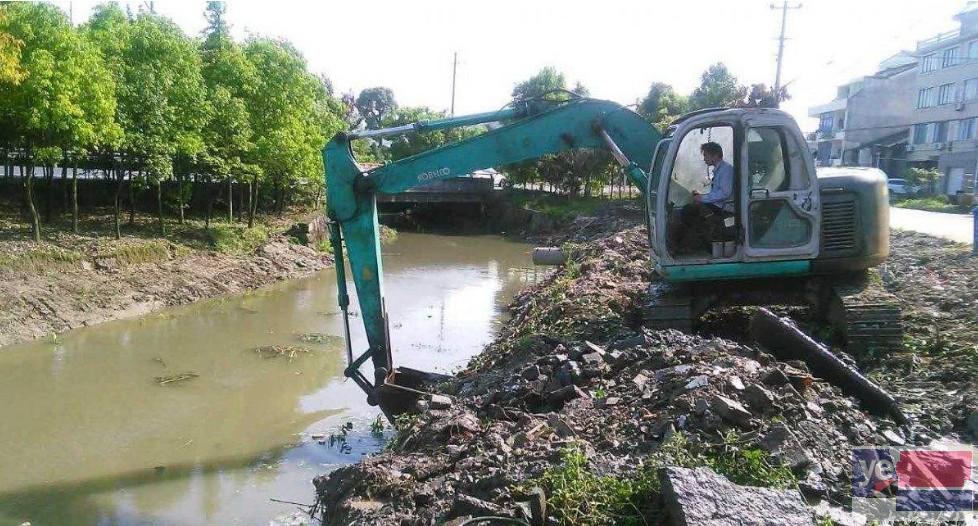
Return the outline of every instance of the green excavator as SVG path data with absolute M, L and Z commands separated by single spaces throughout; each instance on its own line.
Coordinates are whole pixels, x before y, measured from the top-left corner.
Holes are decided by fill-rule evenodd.
M 837 337 L 849 346 L 892 346 L 901 341 L 900 311 L 894 298 L 883 292 L 868 271 L 885 260 L 889 252 L 888 199 L 885 175 L 876 169 L 842 168 L 816 171 L 811 151 L 793 118 L 780 110 L 763 108 L 710 109 L 689 113 L 676 120 L 664 134 L 635 112 L 614 102 L 584 98 L 554 102 L 542 98 L 515 102 L 500 111 L 420 122 L 386 129 L 343 132 L 332 138 L 323 150 L 331 244 L 334 251 L 339 303 L 346 333 L 348 365 L 344 372 L 366 392 L 369 404 L 379 405 L 389 416 L 411 408 L 427 382 L 437 381 L 438 375 L 394 366 L 385 302 L 376 198 L 379 193 L 393 194 L 440 180 L 574 149 L 606 149 L 638 188 L 644 191 L 651 263 L 658 278 L 650 284 L 644 318 L 646 327 L 690 329 L 708 308 L 720 305 L 807 305 L 833 324 Z M 485 133 L 371 169 L 363 169 L 353 156 L 350 142 L 482 124 L 500 123 Z M 691 242 L 682 214 L 711 183 L 700 147 L 708 142 L 719 144 L 734 172 L 732 206 L 712 219 L 715 224 Z M 369 347 L 356 356 L 350 342 L 346 255 L 349 263 Z M 369 359 L 373 367 L 372 381 L 360 370 Z

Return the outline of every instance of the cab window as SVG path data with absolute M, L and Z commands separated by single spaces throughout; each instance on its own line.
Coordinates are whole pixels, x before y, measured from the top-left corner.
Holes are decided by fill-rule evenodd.
M 677 152 L 670 176 L 668 199 L 669 204 L 678 207 L 687 205 L 693 201 L 692 196 L 694 192 L 705 194 L 711 190 L 711 171 L 704 161 L 700 147 L 707 142 L 716 142 L 722 147 L 724 154 L 724 160 L 733 165 L 733 128 L 728 125 L 719 125 L 709 127 L 697 128 L 690 131 L 683 137 Z

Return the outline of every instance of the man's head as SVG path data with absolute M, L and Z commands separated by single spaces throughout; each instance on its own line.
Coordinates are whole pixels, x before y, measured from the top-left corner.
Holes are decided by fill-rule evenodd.
M 722 161 L 723 157 L 723 151 L 721 146 L 715 142 L 708 142 L 701 145 L 701 152 L 703 156 L 704 163 L 714 167 Z

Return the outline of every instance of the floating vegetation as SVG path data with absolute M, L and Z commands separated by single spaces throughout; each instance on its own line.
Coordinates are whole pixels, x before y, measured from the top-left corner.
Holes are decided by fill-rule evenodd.
M 336 340 L 337 336 L 316 332 L 308 332 L 306 333 L 301 333 L 297 335 L 297 339 L 302 342 L 305 343 L 324 344 L 332 340 Z
M 255 352 L 260 356 L 267 359 L 280 358 L 287 358 L 290 363 L 298 356 L 309 352 L 311 351 L 307 348 L 296 346 L 267 345 L 255 348 Z
M 159 376 L 155 377 L 155 381 L 160 385 L 166 385 L 172 383 L 188 380 L 199 377 L 198 373 L 190 371 L 172 375 L 164 376 Z
M 370 427 L 372 436 L 377 439 L 383 439 L 384 437 L 385 424 L 384 422 L 383 415 L 378 415 L 374 421 L 372 422 Z

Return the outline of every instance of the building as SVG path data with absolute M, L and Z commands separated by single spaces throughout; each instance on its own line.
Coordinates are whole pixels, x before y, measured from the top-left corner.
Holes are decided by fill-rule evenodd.
M 831 102 L 809 108 L 809 116 L 819 118 L 819 126 L 815 134 L 816 163 L 820 166 L 871 166 L 881 168 L 892 177 L 898 177 L 904 168 L 907 137 L 914 108 L 906 102 L 916 93 L 917 79 L 916 57 L 906 52 L 901 52 L 883 61 L 875 74 L 859 78 L 839 87 L 836 98 Z
M 914 110 L 907 154 L 908 162 L 913 166 L 939 169 L 942 175 L 938 190 L 951 196 L 959 192 L 973 192 L 975 188 L 975 175 L 978 164 L 978 71 L 978 5 L 970 4 L 967 9 L 954 17 L 959 23 L 958 29 L 918 42 L 915 53 L 919 61 L 916 92 L 912 101 Z

